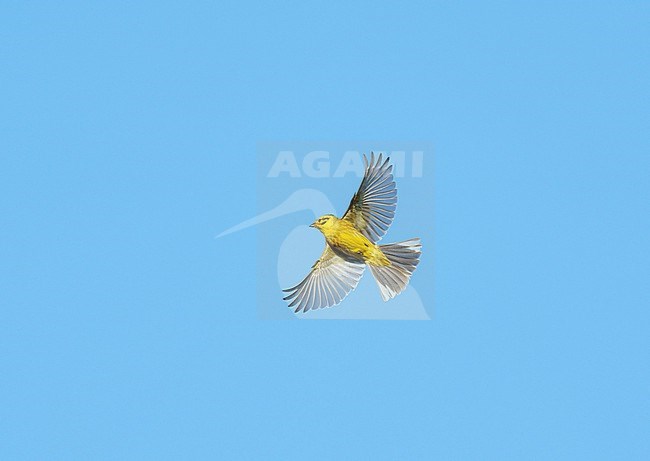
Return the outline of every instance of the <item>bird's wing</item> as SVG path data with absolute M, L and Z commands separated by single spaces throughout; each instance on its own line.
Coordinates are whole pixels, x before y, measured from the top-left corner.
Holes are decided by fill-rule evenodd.
M 289 308 L 295 308 L 296 313 L 337 305 L 356 287 L 365 269 L 365 264 L 347 261 L 336 254 L 327 244 L 321 256 L 312 267 L 310 273 L 297 286 L 282 291 L 289 293 L 284 300 L 289 302 Z
M 373 152 L 369 164 L 364 154 L 365 174 L 358 191 L 354 195 L 347 210 L 342 219 L 348 220 L 370 240 L 377 243 L 385 234 L 393 220 L 397 202 L 397 192 L 393 178 L 392 167 L 389 163 L 389 158 L 382 162 L 382 153 L 376 160 Z

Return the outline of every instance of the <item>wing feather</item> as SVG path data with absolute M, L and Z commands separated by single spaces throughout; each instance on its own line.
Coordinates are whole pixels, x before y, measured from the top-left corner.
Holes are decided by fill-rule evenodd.
M 376 160 L 374 153 L 371 153 L 370 163 L 364 154 L 365 175 L 358 190 L 354 195 L 347 210 L 342 219 L 348 220 L 370 240 L 377 243 L 386 233 L 393 221 L 397 202 L 397 192 L 392 172 L 393 167 L 389 163 L 388 156 L 384 161 L 382 153 Z
M 357 285 L 365 269 L 365 264 L 347 261 L 335 254 L 328 244 L 317 262 L 313 266 L 309 274 L 297 285 L 283 291 L 289 294 L 283 299 L 289 303 L 289 307 L 294 309 L 296 313 L 334 306 L 340 303 Z

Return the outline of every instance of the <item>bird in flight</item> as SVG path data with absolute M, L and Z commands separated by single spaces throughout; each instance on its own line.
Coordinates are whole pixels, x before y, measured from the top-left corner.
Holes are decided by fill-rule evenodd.
M 306 277 L 296 286 L 283 290 L 287 295 L 283 298 L 296 313 L 338 305 L 357 285 L 367 265 L 377 283 L 383 300 L 388 301 L 403 291 L 407 286 L 410 278 L 419 262 L 421 251 L 420 238 L 415 238 L 397 243 L 382 245 L 376 244 L 386 233 L 394 218 L 397 200 L 397 192 L 392 172 L 393 167 L 389 162 L 390 158 L 383 159 L 382 154 L 377 157 L 371 152 L 370 163 L 364 154 L 365 173 L 358 191 L 354 195 L 346 212 L 340 219 L 330 214 L 322 216 L 309 226 L 322 232 L 326 241 L 325 249 Z

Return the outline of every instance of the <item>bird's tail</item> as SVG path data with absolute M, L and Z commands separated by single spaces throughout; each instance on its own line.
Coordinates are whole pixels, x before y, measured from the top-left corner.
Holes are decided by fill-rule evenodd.
M 403 291 L 407 287 L 410 277 L 418 265 L 421 252 L 421 243 L 419 237 L 402 242 L 384 245 L 380 245 L 380 249 L 392 264 L 386 266 L 372 265 L 368 265 L 376 281 L 381 293 L 383 300 L 387 301 Z

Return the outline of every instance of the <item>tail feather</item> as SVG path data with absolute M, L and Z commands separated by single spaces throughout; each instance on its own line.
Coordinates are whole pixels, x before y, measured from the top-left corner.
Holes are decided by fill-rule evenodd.
M 385 302 L 391 299 L 403 291 L 407 287 L 410 277 L 418 265 L 421 252 L 421 243 L 419 237 L 402 242 L 384 245 L 380 245 L 380 248 L 391 264 L 388 266 L 380 266 L 368 265 L 374 277 L 380 290 L 382 298 Z

